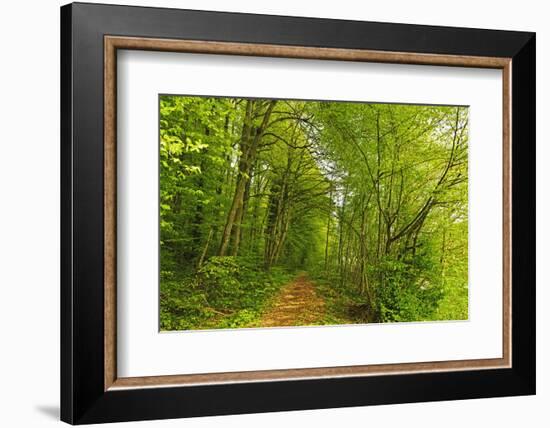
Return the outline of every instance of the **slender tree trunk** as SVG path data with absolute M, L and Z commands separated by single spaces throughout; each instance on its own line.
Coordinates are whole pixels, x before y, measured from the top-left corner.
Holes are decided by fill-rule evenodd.
M 442 280 L 443 284 L 445 284 L 446 264 L 446 242 L 447 236 L 446 229 L 443 229 L 442 235 L 441 256 L 440 254 L 441 275 Z
M 329 246 L 330 230 L 331 222 L 332 200 L 332 187 L 329 192 L 329 208 L 328 212 L 327 221 L 325 247 L 325 255 L 324 268 L 325 272 L 328 272 L 329 252 Z
M 242 200 L 244 193 L 245 185 L 246 159 L 248 155 L 250 135 L 252 124 L 252 114 L 254 102 L 255 101 L 247 100 L 245 117 L 242 130 L 240 148 L 241 146 L 241 156 L 238 167 L 239 171 L 234 194 L 222 235 L 219 253 L 220 256 L 225 256 L 229 245 L 231 233 L 237 212 L 239 206 Z
M 245 126 L 243 126 L 243 134 L 247 137 L 242 139 L 247 143 L 241 145 L 243 154 L 239 163 L 239 175 L 237 179 L 237 184 L 232 204 L 227 219 L 220 247 L 220 256 L 226 255 L 229 245 L 232 231 L 236 221 L 238 225 L 237 228 L 240 228 L 240 220 L 242 220 L 242 214 L 238 217 L 239 209 L 242 211 L 244 200 L 246 185 L 250 178 L 252 166 L 255 162 L 258 146 L 267 126 L 276 101 L 270 101 L 263 115 L 262 122 L 259 127 L 255 128 L 255 132 L 252 137 L 252 107 L 248 107 L 255 102 L 249 100 L 247 103 L 247 109 L 248 125 L 245 134 Z M 234 252 L 238 251 L 240 231 L 235 237 L 236 245 Z
M 360 233 L 360 290 L 361 294 L 365 294 L 366 282 L 366 256 L 367 258 L 366 249 L 366 227 L 365 210 L 362 205 Z
M 242 232 L 243 230 L 242 225 L 246 214 L 250 193 L 251 177 L 246 181 L 243 199 L 239 205 L 235 221 L 232 232 L 232 238 L 233 242 L 232 251 L 232 256 L 237 256 L 242 238 Z M 252 166 L 249 171 L 251 172 L 254 168 Z
M 279 235 L 277 241 L 274 252 L 272 263 L 273 264 L 277 263 L 282 251 L 288 230 L 290 221 L 289 214 L 287 213 L 282 221 L 281 230 Z
M 252 201 L 252 217 L 249 236 L 248 241 L 248 249 L 255 253 L 256 247 L 256 241 L 258 222 L 260 205 L 262 198 L 260 195 L 262 191 L 261 182 L 262 182 L 261 177 L 257 177 L 255 181 L 254 198 Z
M 272 195 L 268 206 L 270 211 L 267 218 L 266 237 L 266 245 L 264 257 L 264 263 L 267 270 L 269 270 L 275 261 L 278 250 L 279 251 L 283 241 L 281 237 L 286 234 L 285 229 L 284 215 L 287 209 L 289 193 L 289 178 L 293 162 L 292 150 L 289 146 L 287 157 L 287 164 L 282 176 L 279 181 L 273 183 L 272 190 Z M 277 192 L 276 185 L 280 181 L 280 188 Z
M 197 266 L 197 271 L 202 266 L 206 257 L 208 250 L 210 242 L 214 233 L 214 229 L 215 228 L 211 227 L 205 244 L 202 252 Z
M 342 204 L 339 215 L 338 224 L 338 235 L 339 233 L 338 242 L 338 273 L 340 278 L 342 278 L 343 270 L 343 239 L 345 223 L 344 224 L 345 218 L 345 210 L 347 202 L 347 188 L 344 188 L 344 194 Z

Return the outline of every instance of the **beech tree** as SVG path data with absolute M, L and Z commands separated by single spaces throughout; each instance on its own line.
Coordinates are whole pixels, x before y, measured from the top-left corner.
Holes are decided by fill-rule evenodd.
M 290 276 L 303 271 L 315 282 L 337 318 L 347 322 L 377 322 L 467 318 L 468 111 L 467 107 L 169 96 L 160 96 L 160 172 L 161 306 L 168 328 L 186 316 L 177 307 L 203 305 L 222 314 L 238 300 L 268 301 L 267 285 L 282 271 Z M 225 300 L 215 306 L 216 290 L 224 289 Z M 206 279 L 218 275 L 216 285 L 206 291 Z M 250 273 L 245 286 L 242 277 L 245 270 Z M 179 303 L 169 300 L 177 294 Z

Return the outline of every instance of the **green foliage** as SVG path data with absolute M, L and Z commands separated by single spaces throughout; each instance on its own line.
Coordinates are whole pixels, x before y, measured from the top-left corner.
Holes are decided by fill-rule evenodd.
M 179 96 L 160 96 L 160 178 L 161 330 L 261 326 L 261 318 L 283 285 L 301 272 L 308 272 L 324 302 L 323 324 L 468 319 L 468 109 L 463 107 L 249 99 Z
M 160 330 L 183 330 L 192 329 L 194 326 L 207 320 L 213 316 L 212 311 L 209 311 L 205 293 L 198 290 L 192 278 L 187 278 L 177 281 L 161 280 L 160 303 Z
M 415 321 L 430 320 L 444 294 L 440 283 L 437 283 L 437 278 L 433 273 L 433 267 L 426 257 L 419 256 L 407 262 L 388 259 L 381 261 L 373 270 L 374 275 L 381 278 L 381 285 L 376 290 L 376 308 L 379 318 L 382 322 Z
M 208 301 L 217 306 L 224 306 L 228 308 L 233 308 L 239 304 L 239 299 L 242 294 L 242 283 L 238 280 L 241 273 L 241 266 L 239 266 L 238 261 L 235 257 L 212 257 L 198 270 L 197 274 L 199 282 L 208 297 Z
M 230 328 L 245 327 L 257 320 L 268 301 L 279 289 L 282 285 L 291 279 L 292 275 L 279 268 L 266 272 L 255 267 L 253 260 L 242 260 L 231 256 L 221 257 L 213 256 L 199 269 L 195 277 L 186 278 L 179 282 L 165 281 L 161 283 L 161 330 L 188 329 L 203 328 L 207 326 L 211 328 Z

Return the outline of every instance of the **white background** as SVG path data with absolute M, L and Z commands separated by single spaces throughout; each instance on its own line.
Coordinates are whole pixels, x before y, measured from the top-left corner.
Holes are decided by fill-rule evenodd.
M 125 377 L 315 367 L 493 358 L 502 357 L 502 223 L 496 220 L 502 217 L 502 162 L 494 161 L 502 158 L 502 70 L 286 59 L 221 56 L 158 52 L 124 51 L 119 53 L 117 73 L 118 85 L 118 228 L 117 288 L 118 292 L 118 376 Z M 379 324 L 323 327 L 252 329 L 158 333 L 158 220 L 158 93 L 205 94 L 313 99 L 469 105 L 469 321 Z
M 0 359 L 1 398 L 0 425 L 10 427 L 41 427 L 58 425 L 59 368 L 59 68 L 59 0 L 30 1 L 4 2 L 0 11 L 0 27 L 3 50 L 0 84 L 0 190 L 2 197 L 0 216 L 0 325 L 2 336 Z M 281 0 L 266 2 L 230 0 L 129 1 L 125 3 L 136 4 L 307 16 L 537 31 L 538 74 L 537 115 L 538 165 L 537 214 L 538 314 L 538 396 L 522 397 L 308 411 L 136 423 L 130 423 L 123 426 L 188 427 L 257 427 L 308 426 L 325 427 L 404 426 L 408 428 L 489 426 L 510 427 L 525 426 L 542 427 L 548 425 L 548 405 L 550 401 L 550 369 L 549 365 L 550 319 L 545 302 L 550 301 L 550 293 L 547 286 L 550 279 L 550 252 L 545 245 L 550 239 L 550 203 L 546 183 L 550 183 L 548 129 L 542 127 L 548 122 L 550 87 L 546 76 L 550 75 L 548 56 L 550 41 L 549 14 L 541 1 L 494 1 L 464 0 L 444 5 L 439 1 L 416 1 L 360 2 L 356 0 L 310 1 Z

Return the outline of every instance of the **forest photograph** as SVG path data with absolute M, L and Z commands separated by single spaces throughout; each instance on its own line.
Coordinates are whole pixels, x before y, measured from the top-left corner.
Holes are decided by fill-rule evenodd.
M 167 331 L 468 320 L 468 106 L 392 104 L 387 103 L 159 95 L 160 331 Z

